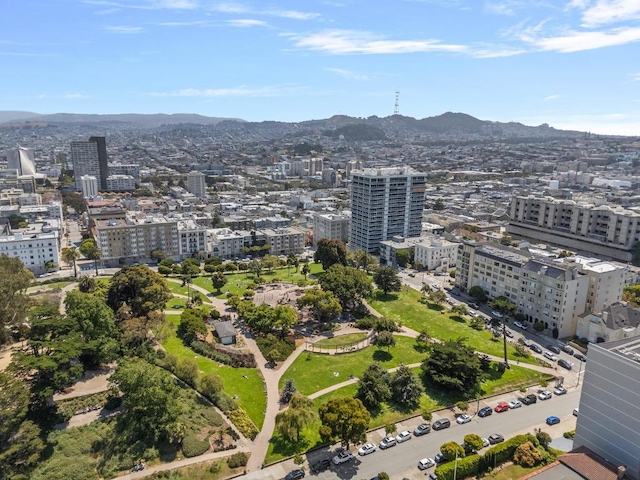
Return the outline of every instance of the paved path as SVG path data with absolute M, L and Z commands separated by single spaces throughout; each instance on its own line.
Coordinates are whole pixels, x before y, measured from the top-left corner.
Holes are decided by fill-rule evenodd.
M 66 313 L 66 307 L 65 303 L 66 295 L 69 291 L 71 291 L 77 287 L 77 282 L 75 282 L 68 285 L 61 289 L 61 298 L 59 308 L 60 314 L 65 315 Z
M 101 392 L 108 390 L 109 386 L 108 380 L 112 373 L 116 365 L 109 365 L 99 370 L 88 371 L 77 381 L 72 385 L 71 390 L 67 393 L 58 393 L 54 395 L 54 401 L 65 400 L 79 397 Z

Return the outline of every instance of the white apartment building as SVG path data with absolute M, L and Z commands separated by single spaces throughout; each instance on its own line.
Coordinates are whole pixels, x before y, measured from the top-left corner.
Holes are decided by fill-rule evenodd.
M 84 199 L 89 198 L 96 197 L 98 194 L 98 180 L 95 176 L 91 175 L 84 175 L 80 177 L 80 185 Z
M 169 257 L 179 260 L 180 256 L 180 245 L 177 221 L 160 216 L 149 215 L 143 218 L 128 216 L 124 219 L 120 218 L 114 219 L 95 219 L 96 241 L 102 253 L 102 259 L 105 265 L 114 267 L 139 262 L 149 261 L 152 251 L 161 250 Z
M 576 250 L 588 252 L 625 262 L 631 261 L 631 249 L 635 243 L 640 242 L 640 211 L 609 206 L 580 203 L 570 200 L 558 200 L 553 198 L 528 196 L 517 196 L 512 198 L 510 208 L 510 220 L 507 230 L 510 234 L 538 240 Z
M 314 247 L 317 247 L 318 241 L 322 239 L 338 240 L 346 243 L 349 239 L 349 228 L 350 220 L 348 216 L 343 214 L 323 213 L 315 213 L 313 219 L 313 243 Z
M 113 164 L 109 163 L 108 165 L 109 175 L 129 175 L 133 177 L 138 183 L 140 180 L 140 166 L 136 164 Z
M 186 258 L 200 254 L 205 254 L 207 251 L 207 231 L 206 227 L 198 225 L 194 220 L 188 219 L 178 221 L 179 251 L 181 258 Z
M 305 234 L 301 231 L 291 227 L 286 228 L 270 229 L 263 229 L 260 231 L 266 238 L 266 243 L 271 245 L 270 253 L 273 255 L 288 255 L 292 253 L 297 255 L 303 252 L 305 243 L 304 238 Z
M 0 254 L 5 254 L 10 257 L 16 257 L 20 259 L 26 268 L 30 270 L 36 275 L 44 273 L 51 270 L 58 270 L 60 267 L 60 260 L 59 256 L 60 246 L 60 239 L 57 231 L 46 233 L 15 233 L 11 235 L 4 235 L 0 236 Z M 44 266 L 48 262 L 52 262 L 54 268 L 48 269 Z
M 207 251 L 212 255 L 223 259 L 236 259 L 246 256 L 242 251 L 242 247 L 250 247 L 252 244 L 252 236 L 250 231 L 244 230 L 232 230 L 228 228 L 219 228 L 215 229 L 208 229 L 207 232 L 209 239 L 209 247 Z
M 445 271 L 455 268 L 456 264 L 459 244 L 444 239 L 440 237 L 430 236 L 421 238 L 420 242 L 415 244 L 414 255 L 414 265 L 420 263 L 425 270 L 432 271 L 432 270 Z
M 382 168 L 366 169 L 352 173 L 351 192 L 351 223 L 349 249 L 354 250 L 362 249 L 370 253 L 378 253 L 380 242 L 396 237 L 410 238 L 420 236 L 422 228 L 421 224 L 424 205 L 426 175 L 415 171 L 408 167 Z
M 545 259 L 532 258 L 529 253 L 497 244 L 489 244 L 464 242 L 459 248 L 456 272 L 456 286 L 467 293 L 474 286 L 481 286 L 490 298 L 505 296 L 518 306 L 518 310 L 530 325 L 540 321 L 545 325 L 545 334 L 551 334 L 557 328 L 559 337 L 569 337 L 575 335 L 579 316 L 585 312 L 589 281 L 589 276 L 581 272 L 576 264 L 557 264 Z
M 640 309 L 633 307 L 625 302 L 619 302 L 608 306 L 603 310 L 597 313 L 587 313 L 580 317 L 578 322 L 576 335 L 581 338 L 586 338 L 590 343 L 595 343 L 615 341 L 638 336 L 640 335 Z
M 136 188 L 136 183 L 135 178 L 131 175 L 111 175 L 107 177 L 106 181 L 107 191 L 134 191 Z
M 586 311 L 598 313 L 603 311 L 607 307 L 617 302 L 622 298 L 623 290 L 626 285 L 626 281 L 629 275 L 629 270 L 626 266 L 612 262 L 599 261 L 595 259 L 586 259 L 583 257 L 576 257 L 571 259 L 581 267 L 581 271 L 589 276 L 589 285 L 587 299 Z
M 202 172 L 196 171 L 192 171 L 187 174 L 187 191 L 192 194 L 199 198 L 206 197 L 206 187 L 205 176 Z

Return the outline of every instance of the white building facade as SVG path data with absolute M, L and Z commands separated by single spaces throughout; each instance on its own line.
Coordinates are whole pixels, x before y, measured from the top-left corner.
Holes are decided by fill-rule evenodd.
M 42 274 L 52 270 L 58 270 L 60 267 L 60 240 L 58 232 L 30 234 L 26 233 L 15 233 L 11 235 L 6 235 L 0 236 L 0 254 L 5 254 L 10 257 L 15 257 L 20 259 L 26 268 L 30 270 L 36 275 Z M 52 268 L 46 268 L 47 262 L 51 262 Z
M 91 175 L 84 175 L 80 177 L 80 184 L 83 196 L 85 199 L 95 197 L 98 195 L 98 180 L 95 176 Z
M 343 214 L 323 213 L 315 213 L 313 219 L 313 245 L 317 247 L 318 241 L 322 239 L 338 240 L 347 243 L 349 239 L 349 228 L 350 220 L 348 216 Z

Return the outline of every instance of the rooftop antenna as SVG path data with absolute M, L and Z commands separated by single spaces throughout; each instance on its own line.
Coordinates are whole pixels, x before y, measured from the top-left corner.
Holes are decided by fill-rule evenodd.
M 394 111 L 394 115 L 399 115 L 399 97 L 400 93 L 401 92 L 397 91 L 395 93 L 395 102 Z

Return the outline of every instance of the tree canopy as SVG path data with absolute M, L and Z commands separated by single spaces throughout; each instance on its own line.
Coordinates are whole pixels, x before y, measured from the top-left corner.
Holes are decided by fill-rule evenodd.
M 323 274 L 320 280 L 320 283 L 323 289 L 330 291 L 338 298 L 343 306 L 349 306 L 365 297 L 370 296 L 372 292 L 372 285 L 371 281 L 365 272 L 358 270 L 354 268 L 336 264 Z
M 0 254 L 0 288 L 0 344 L 5 343 L 8 339 L 8 335 L 9 329 L 22 323 L 25 319 L 30 303 L 30 299 L 25 293 L 34 278 L 33 274 L 25 268 L 19 258 L 9 257 L 5 254 Z
M 416 408 L 420 403 L 420 399 L 424 390 L 424 388 L 419 378 L 413 373 L 409 367 L 402 365 L 391 375 L 391 389 L 393 399 L 399 404 L 407 408 Z
M 130 309 L 133 317 L 144 316 L 155 310 L 162 310 L 165 304 L 172 296 L 164 278 L 144 265 L 125 267 L 114 275 L 108 292 L 107 303 L 114 311 L 118 311 L 121 306 L 126 303 Z
M 390 266 L 384 266 L 377 269 L 374 275 L 374 281 L 378 287 L 386 294 L 390 292 L 395 292 L 400 291 L 402 285 L 399 277 L 397 273 L 396 269 Z
M 323 442 L 331 442 L 337 440 L 343 441 L 348 449 L 350 443 L 357 443 L 366 441 L 366 432 L 369 426 L 371 417 L 369 412 L 358 398 L 347 397 L 339 397 L 327 401 L 319 407 L 319 416 L 322 424 L 319 430 L 320 436 Z
M 316 321 L 330 321 L 342 313 L 342 307 L 338 298 L 330 291 L 322 290 L 318 288 L 314 288 L 306 290 L 304 295 L 297 300 L 297 304 L 299 308 L 307 306 L 310 308 Z
M 461 393 L 473 393 L 478 389 L 482 374 L 481 363 L 473 349 L 465 344 L 464 339 L 458 339 L 432 344 L 430 354 L 422 363 L 422 370 L 426 379 L 445 391 Z
M 365 406 L 370 409 L 379 407 L 380 403 L 391 399 L 390 377 L 389 373 L 378 363 L 371 363 L 365 370 L 361 376 L 358 383 L 358 389 L 356 394 L 356 398 L 360 399 Z
M 345 266 L 347 265 L 347 253 L 345 244 L 338 240 L 332 240 L 324 238 L 318 241 L 317 249 L 314 255 L 314 261 L 322 264 L 324 270 L 328 270 L 332 265 L 339 264 Z

